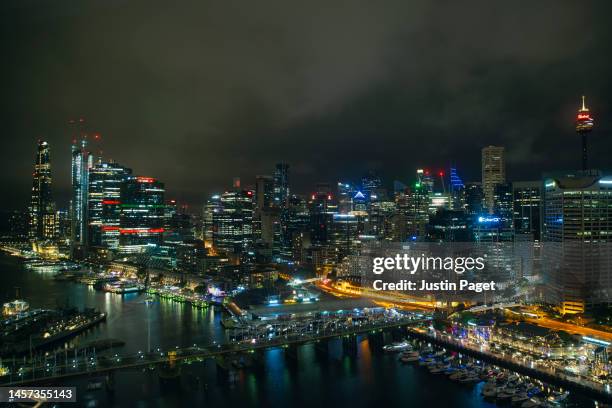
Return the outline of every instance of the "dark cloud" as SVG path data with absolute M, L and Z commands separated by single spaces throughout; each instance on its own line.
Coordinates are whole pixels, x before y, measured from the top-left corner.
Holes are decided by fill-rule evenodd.
M 51 141 L 57 197 L 64 205 L 69 185 L 69 118 L 85 115 L 90 130 L 102 133 L 104 155 L 166 182 L 170 194 L 196 205 L 209 193 L 226 187 L 235 175 L 252 182 L 255 174 L 271 173 L 275 161 L 286 160 L 292 165 L 292 184 L 306 192 L 315 181 L 358 177 L 370 168 L 378 169 L 388 180 L 410 180 L 417 165 L 437 167 L 455 163 L 467 179 L 478 179 L 481 146 L 501 143 L 508 148 L 509 174 L 515 178 L 537 178 L 543 170 L 575 168 L 579 161 L 578 141 L 571 129 L 579 95 L 587 93 L 597 121 L 592 140 L 592 162 L 600 168 L 610 168 L 610 118 L 612 30 L 608 22 L 610 2 L 544 1 L 540 2 L 438 1 L 337 2 L 151 1 L 98 1 L 90 2 L 7 0 L 0 7 L 2 92 L 0 96 L 3 142 L 0 182 L 6 207 L 23 207 L 27 204 L 35 142 L 40 136 Z

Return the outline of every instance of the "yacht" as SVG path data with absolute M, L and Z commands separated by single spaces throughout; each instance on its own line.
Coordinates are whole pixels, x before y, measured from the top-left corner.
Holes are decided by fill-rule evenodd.
M 410 344 L 406 341 L 401 341 L 403 342 L 393 342 L 392 344 L 383 346 L 383 350 L 389 352 L 395 352 L 407 350 L 410 350 L 411 348 Z
M 420 357 L 418 352 L 412 351 L 403 351 L 400 357 L 400 361 L 406 363 L 419 361 Z

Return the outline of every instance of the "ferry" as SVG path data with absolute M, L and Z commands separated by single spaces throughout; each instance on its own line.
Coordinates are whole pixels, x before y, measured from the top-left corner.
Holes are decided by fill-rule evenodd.
M 144 285 L 136 283 L 125 283 L 114 283 L 113 284 L 109 283 L 104 286 L 104 291 L 112 293 L 121 294 L 136 293 L 144 291 L 145 289 Z

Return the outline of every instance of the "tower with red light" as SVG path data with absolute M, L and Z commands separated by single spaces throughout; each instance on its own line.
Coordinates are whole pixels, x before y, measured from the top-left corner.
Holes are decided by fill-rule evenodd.
M 582 96 L 582 105 L 577 114 L 576 123 L 576 132 L 581 136 L 582 144 L 582 170 L 587 170 L 588 166 L 588 160 L 587 135 L 592 131 L 594 122 L 593 118 L 589 110 L 586 106 L 585 101 L 585 96 Z

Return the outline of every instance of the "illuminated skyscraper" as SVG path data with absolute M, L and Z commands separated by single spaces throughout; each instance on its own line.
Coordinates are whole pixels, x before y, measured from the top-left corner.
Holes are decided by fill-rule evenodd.
M 612 251 L 609 246 L 612 239 L 612 176 L 574 174 L 574 175 L 553 176 L 544 178 L 544 190 L 542 236 L 546 250 L 544 268 L 549 302 L 558 304 L 564 313 L 581 313 L 587 308 L 597 305 L 612 306 Z
M 289 165 L 286 163 L 277 163 L 274 174 L 274 205 L 280 207 L 285 207 L 288 201 L 290 193 L 289 186 Z
M 93 165 L 93 156 L 87 149 L 87 142 L 84 137 L 80 141 L 74 140 L 72 147 L 72 187 L 71 210 L 71 242 L 73 250 L 73 256 L 76 252 L 84 252 L 88 243 L 87 235 L 88 233 L 88 199 L 89 177 L 89 170 Z
M 202 217 L 202 238 L 207 248 L 211 248 L 213 245 L 214 225 L 215 227 L 214 220 L 216 219 L 216 215 L 222 210 L 219 194 L 213 194 L 207 201 L 203 208 Z
M 276 185 L 275 183 L 276 179 L 271 176 L 267 175 L 256 175 L 256 188 L 255 192 L 256 200 L 256 208 L 259 210 L 267 209 L 273 207 L 275 202 L 276 202 L 275 198 L 277 197 Z M 278 197 L 280 201 L 280 190 Z
M 131 173 L 131 169 L 126 168 L 111 161 L 112 162 L 99 162 L 89 170 L 88 213 L 89 232 L 88 237 L 90 246 L 98 247 L 111 248 L 116 249 L 119 245 L 119 235 L 121 208 L 121 187 Z
M 380 177 L 376 172 L 371 170 L 366 175 L 362 177 L 362 183 L 361 190 L 368 200 L 371 194 L 376 190 L 382 188 L 382 181 Z
M 242 254 L 251 248 L 253 243 L 253 220 L 254 198 L 253 191 L 249 190 L 235 189 L 236 190 L 223 192 L 220 197 L 220 206 L 219 211 L 213 213 L 213 244 L 216 249 L 239 255 Z
M 505 183 L 506 179 L 505 166 L 505 151 L 504 147 L 494 146 L 487 146 L 482 149 L 482 185 L 484 196 L 485 206 L 489 213 L 494 213 L 494 208 L 495 186 L 498 184 Z
M 162 243 L 164 230 L 164 215 L 166 206 L 164 199 L 164 184 L 153 178 L 147 177 L 135 177 L 131 176 L 122 184 L 121 195 L 121 202 L 119 250 L 125 253 L 146 252 L 149 248 L 153 249 Z
M 592 131 L 594 122 L 589 110 L 585 104 L 585 96 L 582 96 L 582 105 L 577 114 L 576 125 L 576 132 L 581 136 L 582 144 L 582 170 L 588 170 L 588 158 L 587 139 L 587 135 Z
M 45 141 L 39 141 L 38 144 L 33 175 L 33 184 L 31 194 L 31 200 L 29 210 L 29 238 L 33 240 L 52 239 L 56 237 L 57 231 L 56 224 L 55 205 L 52 199 L 51 185 L 52 183 L 49 144 Z
M 540 240 L 540 220 L 541 198 L 541 181 L 525 181 L 523 182 L 513 182 L 514 220 L 515 238 L 523 240 Z

